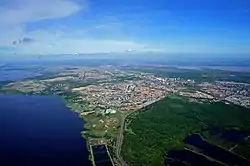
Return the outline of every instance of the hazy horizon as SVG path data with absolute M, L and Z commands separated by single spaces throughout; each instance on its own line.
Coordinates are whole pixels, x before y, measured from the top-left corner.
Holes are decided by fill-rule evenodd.
M 151 53 L 145 54 L 130 54 L 128 53 L 124 54 L 120 54 L 115 53 L 111 54 L 97 54 L 75 55 L 71 55 L 67 54 L 63 55 L 35 55 L 23 56 L 15 55 L 7 56 L 1 59 L 0 65 L 12 65 L 10 64 L 19 65 L 74 65 L 78 66 L 85 65 L 144 65 L 161 66 L 159 65 L 168 66 L 198 66 L 196 67 L 208 66 L 227 67 L 248 68 L 250 65 L 250 56 L 244 55 L 246 56 L 238 56 L 234 54 L 229 56 L 229 54 L 210 54 L 210 56 L 206 56 L 209 54 L 155 54 Z
M 196 0 L 191 0 L 187 1 L 183 0 L 124 0 L 120 1 L 112 0 L 103 1 L 99 0 L 45 0 L 41 1 L 33 0 L 9 0 L 0 2 L 0 57 L 13 54 L 22 55 L 35 55 L 70 54 L 79 53 L 84 54 L 111 53 L 120 53 L 134 51 L 141 53 L 172 53 L 195 54 L 199 53 L 208 55 L 213 54 L 250 54 L 250 30 L 250 0 L 206 0 L 202 1 Z

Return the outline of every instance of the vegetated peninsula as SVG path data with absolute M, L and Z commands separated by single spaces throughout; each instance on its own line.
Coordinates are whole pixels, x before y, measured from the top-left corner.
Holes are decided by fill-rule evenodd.
M 178 153 L 188 153 L 195 156 L 201 157 L 207 163 L 211 162 L 210 158 L 215 158 L 204 153 L 202 149 L 184 141 L 184 140 L 193 134 L 198 133 L 202 138 L 231 152 L 236 154 L 244 159 L 249 156 L 249 145 L 248 134 L 242 133 L 250 131 L 249 126 L 250 86 L 249 87 L 247 75 L 218 70 L 185 70 L 176 68 L 138 67 L 104 66 L 92 67 L 74 67 L 69 66 L 46 69 L 46 72 L 50 71 L 48 75 L 44 75 L 15 82 L 8 82 L 1 85 L 1 93 L 17 93 L 43 95 L 53 94 L 61 96 L 69 107 L 85 119 L 85 130 L 82 134 L 87 140 L 89 145 L 103 144 L 107 144 L 111 156 L 115 165 L 123 164 L 138 165 L 164 165 L 164 162 L 173 162 L 177 160 L 183 163 L 193 162 L 191 161 L 186 161 L 177 155 L 173 156 L 178 149 Z M 237 133 L 241 136 L 238 140 L 224 139 L 232 133 Z M 213 159 L 220 164 L 226 162 L 219 159 Z

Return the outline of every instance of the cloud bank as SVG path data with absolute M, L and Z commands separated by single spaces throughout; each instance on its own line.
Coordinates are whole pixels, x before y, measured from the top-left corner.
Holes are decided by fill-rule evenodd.
M 150 49 L 147 45 L 135 42 L 136 41 L 129 40 L 102 38 L 88 38 L 85 36 L 74 36 L 75 32 L 80 31 L 72 25 L 67 28 L 71 30 L 66 32 L 55 27 L 51 29 L 50 27 L 43 29 L 38 26 L 32 30 L 28 30 L 27 25 L 31 23 L 34 24 L 49 20 L 54 21 L 59 21 L 57 20 L 71 17 L 80 12 L 84 13 L 84 11 L 88 6 L 86 1 L 80 5 L 74 1 L 66 0 L 9 0 L 2 4 L 0 2 L 0 47 L 6 47 L 13 48 L 17 54 L 55 54 L 88 53 L 122 52 L 131 49 L 141 51 Z M 106 27 L 102 25 L 95 25 L 100 32 L 101 27 L 104 29 L 102 33 L 112 33 L 112 31 L 105 30 Z
M 8 0 L 8 2 L 0 8 L 0 24 L 3 25 L 17 25 L 25 23 L 31 22 L 48 19 L 52 19 L 64 17 L 68 16 L 77 12 L 82 9 L 82 8 L 75 3 L 71 1 L 65 0 Z

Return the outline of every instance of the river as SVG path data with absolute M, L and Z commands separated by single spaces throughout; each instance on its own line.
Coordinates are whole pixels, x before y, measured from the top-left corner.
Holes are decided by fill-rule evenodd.
M 80 133 L 83 129 L 84 122 L 83 119 L 79 118 L 77 114 L 67 108 L 59 97 L 55 96 L 34 96 L 12 95 L 0 95 L 0 128 L 1 132 L 0 143 L 0 165 L 9 166 L 15 165 L 16 166 L 40 166 L 45 165 L 76 166 L 87 166 L 91 164 L 88 159 L 89 153 L 86 147 L 86 141 L 82 138 Z

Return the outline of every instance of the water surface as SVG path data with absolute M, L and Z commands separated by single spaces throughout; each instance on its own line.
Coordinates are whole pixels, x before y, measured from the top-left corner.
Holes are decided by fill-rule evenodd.
M 194 134 L 185 138 L 184 142 L 187 144 L 194 146 L 199 149 L 202 150 L 202 153 L 226 164 L 230 165 L 249 166 L 250 164 L 250 162 L 247 160 L 241 157 L 236 154 L 229 151 L 213 144 L 206 141 L 198 134 Z
M 8 71 L 2 70 L 0 70 L 0 81 L 15 81 L 24 79 L 28 78 L 37 77 L 35 76 L 39 76 L 42 74 L 38 73 L 35 73 L 31 71 L 15 70 Z
M 98 166 L 112 166 L 112 163 L 110 159 L 109 155 L 107 151 L 107 149 L 105 145 L 94 145 L 96 146 L 92 146 L 93 156 L 94 154 L 95 165 Z
M 0 128 L 1 132 L 0 143 L 0 165 L 9 166 L 13 165 L 18 166 L 40 166 L 44 165 L 77 166 L 86 166 L 90 165 L 88 158 L 89 153 L 86 148 L 86 142 L 81 136 L 80 132 L 83 130 L 84 121 L 76 115 L 77 114 L 65 107 L 64 103 L 59 97 L 53 96 L 33 96 L 11 95 L 0 95 Z

